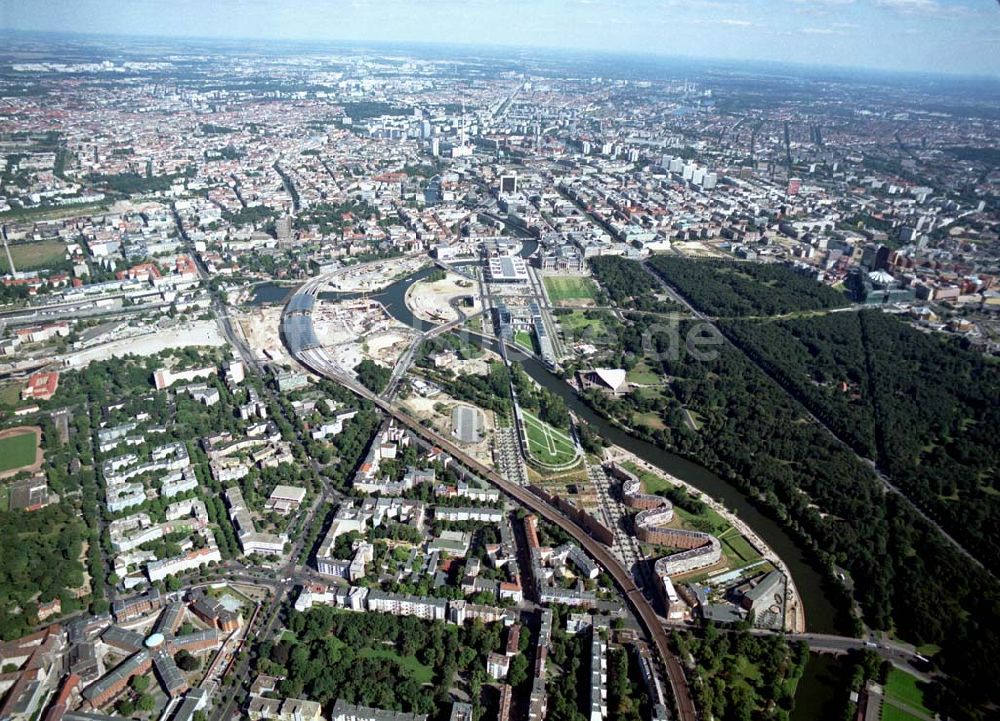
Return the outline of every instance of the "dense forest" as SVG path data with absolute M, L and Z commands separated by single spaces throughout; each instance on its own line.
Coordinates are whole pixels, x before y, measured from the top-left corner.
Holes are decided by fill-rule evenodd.
M 589 264 L 594 277 L 598 280 L 610 299 L 620 306 L 648 312 L 668 312 L 680 310 L 675 303 L 657 298 L 655 294 L 661 290 L 660 286 L 652 276 L 643 269 L 640 263 L 615 256 L 601 256 L 590 259 Z
M 306 697 L 322 703 L 328 711 L 336 699 L 381 708 L 447 717 L 451 702 L 450 692 L 459 672 L 469 679 L 467 686 L 474 705 L 480 712 L 481 687 L 487 680 L 485 662 L 487 654 L 501 650 L 504 626 L 500 623 L 485 625 L 478 621 L 461 627 L 409 617 L 373 613 L 359 614 L 319 606 L 305 613 L 293 613 L 288 624 L 291 633 L 277 642 L 266 641 L 257 648 L 258 671 L 284 677 L 279 690 L 282 697 Z M 423 686 L 429 680 L 433 686 Z
M 366 358 L 361 361 L 354 369 L 357 374 L 359 382 L 374 393 L 381 394 L 388 385 L 392 375 L 392 370 Z
M 835 565 L 848 571 L 867 623 L 876 628 L 893 630 L 910 641 L 942 645 L 940 661 L 952 675 L 952 702 L 957 706 L 968 704 L 970 709 L 997 691 L 991 680 L 1000 669 L 994 651 L 1000 647 L 1000 590 L 993 579 L 980 572 L 894 495 L 885 495 L 878 480 L 867 467 L 820 426 L 738 350 L 725 345 L 714 359 L 698 361 L 682 347 L 678 358 L 661 360 L 659 370 L 669 380 L 658 395 L 633 395 L 615 399 L 591 391 L 585 397 L 596 410 L 630 425 L 634 412 L 656 412 L 664 422 L 664 429 L 637 426 L 649 440 L 698 461 L 760 501 L 831 568 Z M 623 335 L 623 352 L 640 355 L 643 318 L 634 319 L 634 332 Z M 699 431 L 691 431 L 682 419 L 684 407 L 702 419 Z M 656 343 L 670 342 L 654 335 Z
M 668 381 L 663 388 L 616 400 L 595 394 L 587 396 L 594 407 L 633 426 L 656 443 L 696 459 L 756 497 L 830 565 L 845 569 L 851 575 L 855 596 L 869 625 L 894 631 L 914 642 L 941 645 L 936 661 L 952 676 L 940 690 L 939 706 L 960 717 L 981 718 L 983 703 L 997 701 L 990 679 L 996 675 L 1000 587 L 951 546 L 898 497 L 884 494 L 876 477 L 797 406 L 738 350 L 726 346 L 717 358 L 700 363 L 684 352 L 679 359 L 661 361 L 659 370 Z M 801 334 L 801 341 L 776 341 L 773 330 L 760 331 L 759 357 L 780 358 L 773 368 L 801 372 L 796 378 L 802 399 L 826 397 L 821 384 L 847 385 L 840 422 L 863 450 L 865 438 L 882 463 L 891 444 L 898 442 L 907 452 L 892 451 L 918 477 L 914 461 L 932 457 L 954 472 L 977 452 L 971 466 L 984 494 L 996 460 L 989 443 L 972 450 L 970 442 L 982 442 L 978 419 L 987 420 L 988 397 L 996 398 L 995 381 L 981 382 L 984 361 L 967 354 L 947 360 L 939 358 L 939 340 L 920 336 L 894 319 L 868 313 L 815 316 L 812 321 L 829 324 L 828 332 L 802 330 L 810 321 L 785 321 Z M 702 311 L 717 316 L 745 316 L 805 312 L 847 305 L 841 294 L 783 267 L 656 257 L 649 263 Z M 648 320 L 631 313 L 632 326 L 623 336 L 622 359 L 642 357 L 641 336 Z M 660 430 L 634 423 L 636 413 L 659 415 L 666 427 Z M 909 420 L 919 409 L 937 408 L 945 417 Z M 702 420 L 697 433 L 684 424 L 685 408 Z M 756 324 L 731 320 L 722 323 L 728 333 Z M 989 510 L 968 511 L 975 517 L 988 518 Z M 958 514 L 963 487 L 956 481 Z M 868 348 L 858 355 L 850 346 Z M 975 392 L 962 388 L 981 383 Z
M 124 173 L 111 175 L 101 174 L 92 174 L 89 179 L 96 185 L 105 187 L 114 192 L 129 195 L 167 191 L 178 180 L 188 176 L 184 173 L 155 176 L 149 174 L 145 175 L 134 173 Z
M 6 639 L 18 637 L 28 632 L 34 623 L 37 604 L 59 598 L 71 598 L 70 589 L 81 587 L 84 581 L 83 566 L 79 560 L 81 553 L 84 527 L 78 515 L 63 502 L 30 513 L 18 510 L 0 512 L 0 534 L 4 549 L 0 556 L 0 638 Z
M 725 324 L 726 333 L 812 412 L 861 454 L 874 459 L 904 492 L 995 571 L 1000 570 L 1000 498 L 996 484 L 1000 474 L 1000 441 L 995 433 L 1000 423 L 1000 364 L 958 343 L 923 333 L 878 310 L 775 322 L 732 321 Z
M 682 659 L 693 659 L 693 666 L 689 664 L 689 672 L 693 677 L 691 686 L 696 705 L 703 713 L 721 721 L 750 721 L 764 718 L 786 721 L 793 706 L 795 684 L 802 675 L 810 652 L 804 642 L 791 643 L 778 636 L 752 636 L 745 630 L 732 634 L 721 632 L 710 624 L 700 638 L 689 632 L 672 632 L 671 641 Z
M 655 256 L 648 261 L 649 266 L 674 287 L 699 310 L 711 316 L 736 316 L 773 315 L 846 306 L 849 300 L 843 293 L 818 283 L 813 279 L 780 265 L 726 261 L 695 260 L 673 256 Z

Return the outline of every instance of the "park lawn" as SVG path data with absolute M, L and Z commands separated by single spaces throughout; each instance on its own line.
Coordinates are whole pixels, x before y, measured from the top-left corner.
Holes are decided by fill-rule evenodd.
M 637 365 L 627 372 L 627 381 L 631 383 L 642 385 L 659 385 L 662 381 L 662 376 L 650 368 L 644 361 L 640 361 Z
M 920 718 L 901 709 L 892 705 L 890 702 L 884 702 L 882 710 L 881 721 L 921 721 Z
M 761 556 L 742 535 L 738 535 L 735 529 L 720 540 L 725 550 L 727 548 L 746 565 L 759 560 Z
M 18 271 L 23 271 L 47 268 L 64 260 L 66 253 L 66 244 L 60 240 L 46 240 L 27 243 L 13 243 L 8 246 L 15 265 Z M 6 253 L 0 253 L 0 272 L 7 273 L 9 269 Z
M 734 553 L 730 547 L 725 542 L 721 542 L 722 557 L 728 570 L 736 570 L 744 567 L 745 565 L 738 555 Z
M 691 430 L 696 432 L 700 430 L 704 422 L 703 417 L 698 413 L 685 408 L 685 422 Z
M 727 678 L 727 683 L 733 687 L 742 687 L 750 692 L 750 697 L 754 699 L 754 708 L 760 704 L 756 690 L 756 685 L 760 682 L 762 674 L 760 668 L 743 655 L 736 655 L 732 660 L 731 664 L 727 665 L 724 673 Z M 704 678 L 710 678 L 716 675 L 705 673 Z
M 606 323 L 600 318 L 588 318 L 586 314 L 593 311 L 574 310 L 570 313 L 560 314 L 554 316 L 562 330 L 564 337 L 568 342 L 579 341 L 605 345 L 609 343 L 608 330 Z
M 534 352 L 533 334 L 527 331 L 518 331 L 515 333 L 514 340 L 515 344 L 520 346 L 530 351 Z
M 761 672 L 759 668 L 743 655 L 737 657 L 734 670 L 735 675 L 738 675 L 742 681 L 752 688 L 754 686 L 749 682 L 756 682 L 760 680 L 761 676 Z
M 652 412 L 640 414 L 633 414 L 634 423 L 646 426 L 655 430 L 661 430 L 667 427 L 658 413 L 650 411 Z
M 590 278 L 582 277 L 544 276 L 543 281 L 550 299 L 554 303 L 566 301 L 585 300 L 593 301 L 596 297 L 597 286 Z
M 647 493 L 654 494 L 658 494 L 665 490 L 673 487 L 673 484 L 662 478 L 641 468 L 633 463 L 627 461 L 621 464 L 628 470 L 637 476 L 642 483 L 643 490 Z
M 919 686 L 919 682 L 917 678 L 894 667 L 890 672 L 885 688 L 886 697 L 896 699 L 918 711 L 924 711 L 929 717 L 934 714 L 925 707 L 924 692 Z
M 701 514 L 693 514 L 675 505 L 674 507 L 675 517 L 679 517 L 682 522 L 682 526 L 695 530 L 710 533 L 713 535 L 718 536 L 723 534 L 733 527 L 714 510 L 706 506 Z
M 245 605 L 253 606 L 254 602 L 244 594 L 228 585 L 215 588 L 209 586 L 206 592 L 206 594 L 216 599 L 221 599 L 227 595 L 231 596 L 237 601 Z
M 725 519 L 709 506 L 705 505 L 701 514 L 693 514 L 675 505 L 674 508 L 675 520 L 671 525 L 712 533 L 717 536 L 731 530 L 732 526 Z M 672 482 L 639 467 L 630 461 L 621 464 L 640 479 L 644 492 L 652 494 L 662 494 L 666 491 L 676 486 Z
M 386 647 L 376 649 L 366 648 L 358 654 L 363 657 L 379 659 L 389 659 L 397 662 L 418 684 L 427 684 L 433 682 L 434 670 L 430 667 L 425 665 L 413 656 L 403 656 L 394 649 Z
M 36 435 L 32 432 L 26 432 L 21 434 L 0 439 L 0 472 L 28 466 L 34 463 L 36 454 Z
M 577 455 L 576 447 L 571 438 L 566 434 L 553 428 L 528 412 L 523 412 L 529 453 L 539 461 L 548 465 L 560 465 L 572 462 Z

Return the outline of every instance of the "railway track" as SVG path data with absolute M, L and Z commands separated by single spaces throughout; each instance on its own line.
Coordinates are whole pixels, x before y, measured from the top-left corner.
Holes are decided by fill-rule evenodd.
M 656 649 L 664 668 L 672 690 L 677 718 L 681 721 L 697 721 L 697 715 L 684 672 L 679 662 L 670 650 L 667 634 L 658 615 L 631 576 L 609 549 L 586 533 L 582 528 L 558 510 L 525 488 L 511 482 L 470 456 L 446 438 L 427 428 L 360 384 L 327 359 L 320 349 L 311 349 L 297 355 L 296 359 L 311 371 L 335 381 L 374 404 L 388 415 L 420 437 L 441 449 L 467 468 L 494 485 L 508 496 L 568 533 L 607 572 L 633 609 L 648 638 Z

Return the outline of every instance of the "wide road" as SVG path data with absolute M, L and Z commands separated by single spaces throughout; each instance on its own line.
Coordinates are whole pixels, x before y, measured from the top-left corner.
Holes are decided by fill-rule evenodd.
M 925 681 L 930 681 L 936 672 L 929 670 L 929 661 L 916 650 L 912 645 L 892 640 L 868 640 L 845 636 L 811 633 L 786 633 L 769 629 L 751 628 L 748 633 L 755 636 L 768 636 L 779 635 L 791 642 L 799 641 L 804 642 L 813 653 L 840 655 L 853 651 L 869 651 L 899 668 Z M 667 630 L 681 630 L 699 632 L 703 630 L 682 622 L 663 622 Z M 737 633 L 740 631 L 733 627 L 721 626 L 716 629 L 723 633 Z
M 308 349 L 296 354 L 289 347 L 289 352 L 304 366 L 321 376 L 334 380 L 375 405 L 415 434 L 440 448 L 470 470 L 493 484 L 520 504 L 569 533 L 612 578 L 634 610 L 648 637 L 654 644 L 667 672 L 680 721 L 697 721 L 697 716 L 682 667 L 669 648 L 668 637 L 660 619 L 631 576 L 606 547 L 588 535 L 584 530 L 558 510 L 526 489 L 510 482 L 463 451 L 446 438 L 423 426 L 381 397 L 374 394 L 328 358 L 321 348 Z
M 393 398 L 400 382 L 412 363 L 415 355 L 420 346 L 424 341 L 458 328 L 468 320 L 480 316 L 481 312 L 468 316 L 459 309 L 460 318 L 435 327 L 423 333 L 413 340 L 403 355 L 396 364 L 385 390 L 383 396 L 387 398 Z

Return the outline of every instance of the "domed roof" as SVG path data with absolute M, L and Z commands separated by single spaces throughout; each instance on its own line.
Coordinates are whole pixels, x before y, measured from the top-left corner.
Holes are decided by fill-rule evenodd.
M 148 648 L 153 649 L 157 648 L 163 644 L 165 640 L 164 634 L 160 633 L 154 633 L 145 640 L 145 646 Z

